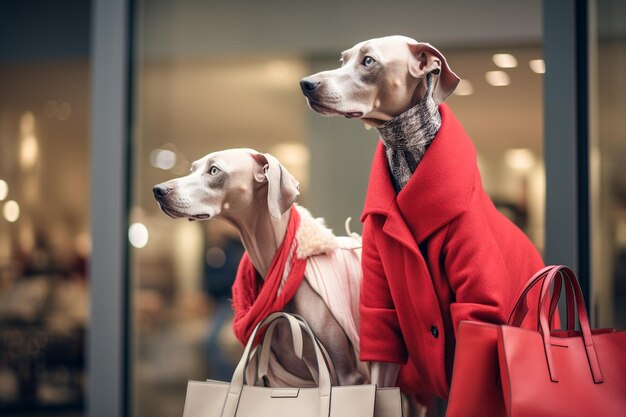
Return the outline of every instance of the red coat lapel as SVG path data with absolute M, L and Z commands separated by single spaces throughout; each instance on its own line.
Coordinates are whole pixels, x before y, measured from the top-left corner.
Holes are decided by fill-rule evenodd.
M 387 160 L 382 142 L 378 144 L 374 158 L 361 222 L 370 214 L 380 214 L 388 217 L 383 230 L 392 237 L 400 241 L 411 250 L 418 251 L 417 246 L 435 231 L 452 220 L 466 209 L 477 172 L 475 147 L 447 105 L 443 104 L 439 108 L 442 120 L 441 128 L 406 186 L 396 195 L 391 179 Z
M 393 186 L 383 144 L 379 141 L 374 157 L 373 165 L 371 170 L 367 194 L 363 212 L 361 218 L 362 223 L 369 214 L 377 214 L 385 216 L 386 220 L 383 226 L 383 231 L 388 235 L 401 243 L 417 255 L 419 251 L 418 247 L 401 213 L 396 201 L 396 192 Z

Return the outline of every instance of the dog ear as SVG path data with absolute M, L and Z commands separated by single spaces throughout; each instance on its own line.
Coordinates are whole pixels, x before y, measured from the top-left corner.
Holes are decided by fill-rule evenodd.
M 437 104 L 444 102 L 454 91 L 460 80 L 458 76 L 450 69 L 444 56 L 435 48 L 431 44 L 419 42 L 417 43 L 409 43 L 408 46 L 411 52 L 411 57 L 409 60 L 409 73 L 416 78 L 424 78 L 426 74 L 431 73 L 438 76 L 438 80 L 433 92 L 433 98 Z
M 263 154 L 257 153 L 252 156 L 259 165 L 259 169 L 254 172 L 255 179 L 259 182 L 267 182 L 268 186 L 267 197 L 267 203 L 270 214 L 273 218 L 278 219 L 287 211 L 289 210 L 299 196 L 299 184 L 295 179 L 279 161 L 272 155 L 268 153 Z

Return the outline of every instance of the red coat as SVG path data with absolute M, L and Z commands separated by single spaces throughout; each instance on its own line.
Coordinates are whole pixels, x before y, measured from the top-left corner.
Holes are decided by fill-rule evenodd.
M 426 396 L 434 394 L 444 399 L 448 397 L 455 343 L 455 331 L 461 320 L 476 320 L 495 323 L 505 322 L 520 287 L 544 264 L 539 253 L 524 233 L 498 211 L 482 187 L 474 145 L 448 107 L 441 104 L 442 126 L 406 186 L 397 195 L 392 184 L 383 145 L 379 144 L 374 157 L 363 215 L 363 278 L 360 310 L 361 360 L 403 363 L 398 382 L 405 392 Z

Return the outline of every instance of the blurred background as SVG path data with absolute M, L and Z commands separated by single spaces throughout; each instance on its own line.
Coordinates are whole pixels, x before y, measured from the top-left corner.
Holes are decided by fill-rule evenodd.
M 308 109 L 297 82 L 305 75 L 338 66 L 339 53 L 362 39 L 400 33 L 436 45 L 462 80 L 448 103 L 476 144 L 483 183 L 497 207 L 523 229 L 542 252 L 545 244 L 546 177 L 544 159 L 542 1 L 349 1 L 338 2 L 131 0 L 129 47 L 131 68 L 129 79 L 127 198 L 123 247 L 128 259 L 123 280 L 129 286 L 127 308 L 121 312 L 128 327 L 128 361 L 123 363 L 130 415 L 155 417 L 181 415 L 187 379 L 229 379 L 241 349 L 231 332 L 230 286 L 243 249 L 235 232 L 223 223 L 174 221 L 160 212 L 152 196 L 152 185 L 187 173 L 191 162 L 210 152 L 231 147 L 249 147 L 274 154 L 301 183 L 301 203 L 342 235 L 345 218 L 353 217 L 352 230 L 361 231 L 360 216 L 377 134 L 355 121 L 322 118 Z M 93 156 L 91 138 L 94 11 L 96 2 L 85 0 L 1 0 L 0 5 L 0 415 L 86 415 L 88 334 L 92 324 L 89 267 L 92 251 L 90 193 Z M 619 0 L 598 0 L 589 3 L 590 53 L 590 145 L 585 154 L 590 168 L 589 184 L 591 273 L 589 300 L 595 325 L 626 328 L 626 166 L 626 80 L 626 5 Z

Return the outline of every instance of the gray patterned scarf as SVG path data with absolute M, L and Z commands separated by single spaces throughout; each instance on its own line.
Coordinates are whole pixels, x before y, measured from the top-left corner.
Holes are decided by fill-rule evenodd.
M 426 79 L 427 85 L 427 90 L 425 95 L 417 105 L 383 124 L 378 130 L 385 147 L 386 153 L 396 192 L 400 192 L 407 183 L 423 157 L 428 147 L 433 140 L 441 125 L 441 119 L 437 105 L 432 96 L 432 75 L 428 74 Z

